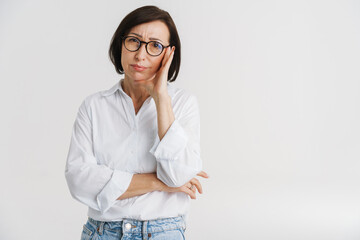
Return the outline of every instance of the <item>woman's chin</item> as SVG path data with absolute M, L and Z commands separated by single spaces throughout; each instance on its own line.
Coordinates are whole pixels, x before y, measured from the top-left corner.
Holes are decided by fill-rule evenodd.
M 152 81 L 154 77 L 154 75 L 150 76 L 149 74 L 135 73 L 130 73 L 128 76 L 129 80 L 130 80 L 135 84 L 139 84 L 147 82 Z
M 153 80 L 153 77 L 151 77 L 145 76 L 147 77 L 141 76 L 143 77 L 134 77 L 133 79 L 134 83 L 139 83 L 148 82 Z
M 141 83 L 152 80 L 150 79 L 134 79 L 134 83 Z

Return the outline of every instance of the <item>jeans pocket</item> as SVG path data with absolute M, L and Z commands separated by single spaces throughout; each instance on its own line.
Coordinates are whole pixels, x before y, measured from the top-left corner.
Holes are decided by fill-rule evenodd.
M 185 229 L 180 228 L 179 230 L 182 235 L 183 239 L 184 240 L 185 240 Z
M 94 236 L 96 232 L 93 230 L 91 230 L 91 228 L 88 223 L 83 225 L 83 230 L 81 236 L 81 240 L 89 240 L 93 239 Z
M 184 234 L 183 229 L 178 228 L 180 229 L 175 229 L 164 231 L 152 233 L 152 238 L 156 240 L 156 239 L 177 240 L 181 240 L 185 239 L 185 238 Z

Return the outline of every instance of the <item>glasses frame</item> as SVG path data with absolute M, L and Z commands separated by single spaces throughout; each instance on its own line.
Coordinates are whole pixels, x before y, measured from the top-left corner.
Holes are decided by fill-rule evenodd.
M 123 37 L 122 38 L 124 46 L 127 50 L 131 52 L 135 52 L 139 50 L 141 48 L 142 44 L 145 44 L 145 48 L 147 53 L 151 56 L 157 56 L 161 55 L 165 48 L 169 47 L 170 46 L 172 45 L 165 46 L 159 42 L 157 41 L 150 41 L 148 42 L 142 41 L 138 38 L 134 36 L 125 36 Z M 137 39 L 140 43 L 139 47 L 135 50 L 129 50 L 125 45 L 125 39 L 127 38 L 131 38 L 129 37 Z M 148 44 L 154 42 L 161 45 L 162 47 L 162 48 L 161 52 L 157 55 L 153 55 L 149 53 L 148 48 Z

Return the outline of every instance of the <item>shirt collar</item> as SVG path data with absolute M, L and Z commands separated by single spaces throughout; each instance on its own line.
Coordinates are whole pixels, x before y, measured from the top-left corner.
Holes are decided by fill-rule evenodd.
M 120 84 L 123 79 L 122 79 L 119 81 L 109 89 L 102 92 L 102 96 L 109 96 L 113 94 L 118 90 L 119 90 L 123 91 L 121 86 Z
M 121 78 L 115 85 L 113 85 L 110 89 L 103 91 L 102 96 L 109 96 L 113 94 L 118 90 L 123 94 L 129 97 L 123 90 L 121 86 L 121 82 L 125 79 Z M 168 92 L 170 96 L 171 97 L 172 97 L 174 90 L 173 85 L 168 82 L 167 81 Z M 147 101 L 150 101 L 152 98 L 153 97 L 149 97 Z

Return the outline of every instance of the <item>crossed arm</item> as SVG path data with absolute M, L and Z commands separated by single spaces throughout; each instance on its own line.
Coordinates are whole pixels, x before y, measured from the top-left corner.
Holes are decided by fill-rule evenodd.
M 162 182 L 157 178 L 156 173 L 146 173 L 142 174 L 134 174 L 128 189 L 116 200 L 120 200 L 137 196 L 145 194 L 149 192 L 155 191 L 176 192 L 182 192 L 188 194 L 192 199 L 196 199 L 196 188 L 199 193 L 203 194 L 202 187 L 200 181 L 196 178 L 192 179 L 181 187 L 173 188 L 175 187 L 169 187 Z M 210 177 L 206 173 L 202 171 L 197 175 L 206 178 Z M 190 190 L 191 185 L 196 187 Z
M 200 132 L 199 125 L 199 113 L 196 98 L 191 96 L 187 100 L 182 110 L 182 115 L 175 120 L 172 119 L 168 112 L 164 114 L 161 109 L 166 109 L 172 112 L 170 101 L 164 101 L 161 105 L 157 106 L 158 116 L 158 135 L 150 151 L 156 159 L 157 163 L 156 173 L 134 174 L 118 169 L 112 169 L 105 165 L 99 165 L 93 151 L 92 133 L 92 121 L 90 111 L 92 98 L 88 98 L 84 100 L 79 109 L 74 125 L 65 170 L 65 175 L 68 185 L 72 197 L 92 208 L 103 213 L 112 207 L 115 203 L 117 199 L 125 199 L 144 194 L 152 191 L 183 192 L 192 198 L 196 198 L 195 194 L 197 189 L 199 193 L 202 193 L 201 183 L 194 177 L 199 176 L 207 178 L 207 174 L 201 171 L 202 168 L 200 156 L 199 136 Z M 170 116 L 169 118 L 165 117 L 161 118 L 160 116 Z M 190 190 L 191 185 L 196 186 Z
M 180 187 L 170 187 L 165 184 L 157 178 L 157 173 L 146 173 L 144 174 L 134 174 L 130 184 L 126 192 L 121 195 L 117 200 L 120 200 L 144 194 L 150 192 L 154 191 L 177 192 L 183 192 L 189 195 L 192 199 L 196 199 L 196 188 L 202 195 L 202 186 L 197 178 L 193 178 L 182 186 Z M 155 99 L 156 106 L 157 110 L 158 128 L 158 133 L 160 140 L 162 139 L 171 125 L 175 119 L 173 111 L 171 105 L 171 98 L 167 95 L 161 96 Z M 210 177 L 204 172 L 202 171 L 196 175 L 206 178 Z M 190 189 L 191 185 L 195 185 L 195 188 Z

